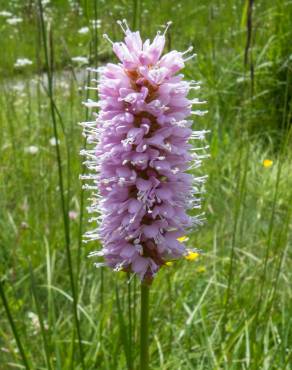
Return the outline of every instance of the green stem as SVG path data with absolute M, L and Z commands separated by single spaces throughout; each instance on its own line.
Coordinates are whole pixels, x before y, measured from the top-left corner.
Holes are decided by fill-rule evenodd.
M 41 307 L 38 295 L 37 294 L 37 288 L 35 280 L 34 272 L 31 263 L 31 261 L 29 261 L 30 278 L 31 282 L 31 286 L 32 294 L 35 302 L 36 312 L 37 310 L 38 319 L 40 327 L 40 331 L 42 336 L 44 347 L 45 356 L 47 368 L 48 370 L 52 370 L 52 368 L 50 360 L 50 354 L 49 345 L 45 328 L 44 323 Z
M 127 273 L 127 288 L 128 308 L 128 338 L 129 349 L 128 353 L 129 359 L 130 368 L 133 369 L 132 362 L 132 337 L 133 333 L 132 326 L 132 295 L 131 278 L 131 274 L 129 273 Z
M 9 305 L 7 301 L 2 283 L 1 278 L 0 280 L 0 294 L 10 325 L 13 332 L 16 343 L 19 350 L 19 352 L 22 358 L 23 364 L 26 370 L 30 370 L 30 368 L 26 355 L 19 336 L 13 319 L 12 316 Z
M 140 325 L 140 370 L 149 370 L 149 323 L 148 325 L 149 317 L 149 292 L 150 288 L 147 284 L 142 282 L 141 287 L 141 313 L 140 320 L 141 318 Z
M 43 8 L 41 0 L 38 0 L 38 7 L 40 23 L 40 29 L 43 41 L 45 61 L 48 83 L 48 93 L 50 104 L 51 116 L 53 127 L 54 136 L 56 141 L 56 154 L 61 202 L 61 206 L 63 217 L 66 255 L 68 266 L 73 303 L 73 312 L 74 320 L 77 332 L 78 341 L 81 363 L 81 368 L 85 370 L 84 356 L 82 344 L 81 331 L 78 315 L 78 308 L 77 310 L 78 302 L 77 291 L 75 285 L 71 253 L 70 244 L 71 244 L 70 237 L 70 227 L 68 213 L 68 203 L 69 195 L 66 200 L 65 193 L 65 188 L 62 169 L 62 162 L 58 136 L 57 120 L 56 113 L 58 113 L 55 103 L 53 93 L 53 53 L 52 36 L 51 32 L 47 38 L 47 34 L 43 14 Z M 49 41 L 49 46 L 48 48 L 47 41 Z M 71 355 L 75 355 L 73 351 Z M 71 360 L 73 363 L 73 356 Z M 51 52 L 49 56 L 49 51 Z

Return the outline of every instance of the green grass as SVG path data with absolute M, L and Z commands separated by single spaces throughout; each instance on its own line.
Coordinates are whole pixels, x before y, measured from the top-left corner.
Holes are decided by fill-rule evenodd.
M 144 37 L 152 37 L 160 25 L 171 19 L 174 23 L 168 37 L 168 47 L 183 50 L 193 43 L 198 54 L 197 60 L 187 64 L 185 77 L 203 81 L 200 97 L 208 100 L 208 113 L 193 126 L 212 130 L 207 139 L 210 155 L 199 172 L 209 174 L 204 197 L 205 225 L 189 235 L 189 246 L 201 248 L 206 253 L 195 261 L 181 261 L 160 271 L 150 290 L 150 369 L 205 369 L 252 369 L 277 370 L 291 369 L 292 335 L 291 240 L 292 214 L 291 87 L 291 37 L 292 1 L 255 1 L 252 28 L 252 42 L 247 65 L 244 65 L 247 14 L 245 1 L 152 1 L 97 1 L 96 10 L 93 1 L 79 0 L 82 13 L 65 1 L 52 1 L 45 19 L 48 44 L 48 57 L 46 61 L 36 1 L 0 1 L 0 11 L 7 10 L 24 19 L 18 26 L 7 25 L 5 18 L 0 17 L 1 43 L 0 78 L 0 147 L 1 151 L 0 192 L 0 263 L 2 299 L 0 305 L 0 370 L 24 368 L 26 360 L 30 369 L 136 369 L 139 362 L 139 321 L 140 283 L 123 273 L 95 269 L 87 255 L 97 245 L 80 243 L 80 235 L 89 228 L 86 211 L 87 201 L 78 176 L 83 170 L 79 151 L 85 145 L 77 122 L 83 121 L 87 114 L 81 103 L 89 92 L 84 90 L 88 76 L 70 60 L 72 56 L 88 56 L 91 66 L 115 59 L 101 33 L 107 32 L 114 41 L 123 37 L 113 20 L 126 18 L 141 29 Z M 101 20 L 102 28 L 81 36 L 77 31 L 95 17 Z M 56 156 L 56 147 L 49 143 L 56 134 L 52 120 L 53 110 L 60 144 L 60 161 Z M 19 70 L 13 66 L 17 58 L 26 57 L 33 61 L 33 65 Z M 44 76 L 47 72 L 54 79 L 51 91 L 44 87 Z M 269 169 L 263 166 L 263 159 L 271 159 L 274 163 Z M 77 211 L 77 219 L 69 220 L 68 211 Z M 70 276 L 67 242 L 69 247 L 73 280 Z M 31 146 L 39 147 L 35 155 L 26 150 Z M 64 182 L 60 188 L 60 173 Z M 48 28 L 48 15 L 52 24 Z M 76 295 L 75 305 L 72 285 Z

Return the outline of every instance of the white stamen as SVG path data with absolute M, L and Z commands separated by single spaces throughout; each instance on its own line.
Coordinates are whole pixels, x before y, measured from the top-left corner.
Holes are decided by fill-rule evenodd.
M 123 24 L 122 21 L 118 20 L 117 19 L 117 24 L 121 27 L 122 31 L 126 34 L 126 29 L 125 29 Z
M 104 256 L 104 252 L 102 251 L 92 251 L 94 252 L 90 252 L 88 256 L 87 256 L 88 258 L 98 256 Z
M 103 34 L 103 38 L 110 42 L 112 45 L 114 44 L 112 40 L 111 40 L 107 34 Z
M 192 51 L 193 50 L 193 46 L 190 46 L 187 50 L 181 53 L 181 55 L 184 55 Z
M 191 55 L 182 61 L 186 62 L 192 59 L 198 55 L 195 53 Z
M 123 147 L 127 147 L 128 144 L 131 145 L 134 143 L 135 139 L 132 137 L 128 137 L 128 138 L 121 140 L 121 142 L 123 146 Z
M 130 28 L 129 27 L 126 19 L 123 19 L 123 22 L 126 28 L 126 31 L 130 31 Z
M 171 169 L 171 171 L 174 175 L 175 174 L 179 172 L 179 168 L 175 167 L 176 168 Z
M 122 262 L 117 264 L 114 269 L 114 271 L 116 271 L 117 272 L 122 270 L 124 265 L 125 265 L 125 263 L 127 262 L 123 261 Z
M 201 101 L 197 98 L 193 98 L 195 99 L 191 100 L 191 104 L 205 104 L 208 102 L 206 101 Z
M 91 186 L 87 184 L 84 184 L 82 187 L 82 189 L 87 190 L 96 190 L 96 186 Z
M 202 81 L 198 81 L 192 80 L 188 82 L 191 84 L 196 85 L 197 85 L 202 83 Z
M 164 37 L 165 35 L 172 23 L 172 21 L 168 21 L 166 24 L 165 29 L 163 35 Z
M 192 90 L 199 90 L 201 88 L 198 84 L 197 86 L 190 86 L 189 89 Z
M 95 108 L 99 106 L 98 103 L 90 99 L 89 98 L 86 102 L 82 102 L 84 103 L 82 104 L 88 108 Z
M 195 111 L 191 111 L 191 115 L 192 114 L 199 116 L 203 116 L 208 113 L 207 109 L 206 111 L 196 110 Z

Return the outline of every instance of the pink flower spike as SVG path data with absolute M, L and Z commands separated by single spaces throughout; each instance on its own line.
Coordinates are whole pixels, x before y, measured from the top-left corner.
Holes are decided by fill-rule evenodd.
M 135 273 L 144 281 L 151 282 L 160 268 L 173 259 L 183 258 L 188 253 L 184 244 L 176 239 L 202 224 L 202 216 L 189 216 L 188 210 L 200 208 L 200 188 L 205 180 L 205 176 L 195 177 L 188 173 L 188 169 L 196 170 L 204 157 L 204 147 L 190 145 L 189 140 L 203 140 L 207 131 L 192 131 L 191 115 L 201 116 L 207 112 L 191 108 L 195 105 L 205 103 L 197 98 L 188 99 L 188 92 L 198 89 L 198 82 L 183 80 L 183 75 L 179 73 L 194 55 L 186 56 L 194 50 L 190 46 L 184 53 L 174 50 L 162 55 L 165 44 L 165 35 L 171 23 L 167 23 L 163 33 L 158 32 L 153 41 L 142 41 L 139 31 L 132 32 L 126 21 L 117 21 L 125 35 L 123 42 L 113 42 L 107 35 L 103 36 L 111 43 L 112 49 L 119 61 L 117 64 L 110 63 L 96 70 L 99 74 L 99 79 L 92 81 L 98 84 L 90 89 L 98 91 L 98 102 L 90 100 L 84 103 L 89 109 L 97 109 L 96 120 L 82 123 L 89 143 L 96 146 L 81 152 L 87 154 L 86 164 L 93 173 L 82 177 L 94 181 L 84 187 L 93 190 L 92 204 L 88 211 L 95 216 L 90 219 L 97 224 L 97 228 L 85 234 L 86 241 L 99 240 L 102 244 L 102 251 L 91 252 L 91 256 L 105 259 L 105 264 L 115 271 L 123 271 Z M 75 214 L 70 211 L 69 217 L 74 220 Z M 96 262 L 97 267 L 104 264 Z

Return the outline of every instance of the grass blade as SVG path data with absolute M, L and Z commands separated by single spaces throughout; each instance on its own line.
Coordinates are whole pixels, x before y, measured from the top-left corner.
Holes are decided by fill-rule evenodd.
M 47 338 L 47 334 L 45 330 L 42 312 L 37 294 L 37 292 L 34 273 L 30 262 L 29 264 L 30 276 L 31 284 L 31 288 L 33 296 L 35 303 L 38 319 L 40 325 L 40 329 L 43 341 L 45 353 L 46 362 L 47 368 L 48 370 L 52 370 L 50 359 L 50 352 L 48 343 Z
M 41 33 L 42 35 L 48 81 L 48 89 L 52 122 L 56 146 L 55 144 L 58 169 L 59 184 L 64 227 L 65 239 L 66 255 L 69 273 L 70 283 L 73 300 L 73 313 L 75 325 L 77 332 L 78 342 L 82 369 L 85 370 L 84 357 L 82 344 L 81 333 L 77 309 L 77 296 L 75 286 L 72 262 L 70 246 L 70 233 L 68 211 L 67 203 L 65 198 L 61 154 L 59 144 L 55 105 L 53 97 L 53 88 L 52 65 L 52 60 L 50 60 L 47 42 L 48 41 L 44 20 L 42 2 L 38 0 L 38 6 L 39 12 Z M 50 37 L 50 44 L 52 49 L 52 37 Z M 50 57 L 53 54 L 51 49 Z
M 120 332 L 121 340 L 123 347 L 126 359 L 127 365 L 127 369 L 129 370 L 133 370 L 132 363 L 129 348 L 129 342 L 126 334 L 127 332 L 126 325 L 124 319 L 122 310 L 121 305 L 118 288 L 116 284 L 116 290 L 115 288 L 116 296 L 116 300 L 118 313 Z
M 7 317 L 14 335 L 20 355 L 21 355 L 22 359 L 24 365 L 27 370 L 31 370 L 23 347 L 14 322 L 5 294 L 3 287 L 3 283 L 0 279 L 0 294 L 5 310 Z

